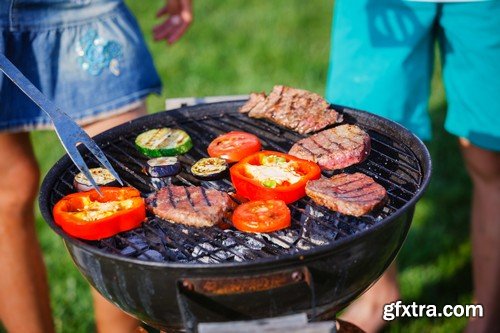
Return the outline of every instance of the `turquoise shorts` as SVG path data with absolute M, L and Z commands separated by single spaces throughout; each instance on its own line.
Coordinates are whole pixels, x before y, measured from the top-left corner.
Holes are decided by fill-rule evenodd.
M 431 138 L 431 125 L 428 113 L 428 103 L 434 60 L 434 47 L 437 40 L 442 54 L 443 76 L 448 106 L 445 129 L 456 136 L 466 138 L 476 145 L 489 150 L 500 151 L 500 1 L 443 4 L 411 2 L 400 0 L 336 0 L 335 5 L 331 52 L 326 95 L 329 102 L 366 110 L 399 122 L 425 140 Z

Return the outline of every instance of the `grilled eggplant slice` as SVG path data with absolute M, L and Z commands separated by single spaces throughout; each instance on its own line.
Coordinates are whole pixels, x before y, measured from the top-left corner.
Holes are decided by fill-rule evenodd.
M 92 177 L 98 186 L 119 186 L 118 182 L 112 174 L 106 169 L 99 167 L 95 168 L 91 168 L 90 171 Z M 75 189 L 79 192 L 88 191 L 93 189 L 93 188 L 90 182 L 84 174 L 80 172 L 74 178 L 73 184 Z
M 101 168 L 91 168 L 90 173 L 92 177 L 98 186 L 118 186 L 120 185 L 116 179 L 107 169 Z M 75 189 L 79 192 L 89 191 L 94 189 L 92 185 L 85 175 L 81 173 L 77 174 L 73 180 L 73 185 Z
M 147 172 L 150 176 L 155 177 L 166 177 L 173 176 L 179 173 L 181 169 L 181 165 L 177 158 L 178 157 L 156 157 L 158 158 L 153 158 L 147 161 Z
M 225 159 L 215 157 L 208 158 L 203 158 L 197 161 L 191 168 L 191 173 L 196 177 L 203 180 L 213 180 L 222 178 L 227 175 L 228 171 L 228 165 Z

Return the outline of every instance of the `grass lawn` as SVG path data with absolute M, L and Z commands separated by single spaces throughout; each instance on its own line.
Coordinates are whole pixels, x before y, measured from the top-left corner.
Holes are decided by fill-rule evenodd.
M 276 0 L 272 1 L 243 0 L 223 1 L 213 0 L 195 1 L 195 22 L 185 37 L 175 46 L 152 42 L 150 31 L 155 23 L 154 16 L 162 1 L 145 2 L 128 0 L 146 36 L 164 85 L 163 95 L 149 97 L 148 102 L 151 113 L 162 110 L 165 98 L 174 97 L 246 94 L 252 91 L 269 91 L 274 84 L 283 84 L 298 87 L 324 94 L 329 47 L 329 41 L 333 1 Z M 414 301 L 420 304 L 463 304 L 471 302 L 470 242 L 468 236 L 470 185 L 454 138 L 442 130 L 446 106 L 438 69 L 433 82 L 433 93 L 430 104 L 434 127 L 434 140 L 428 145 L 433 158 L 434 170 L 430 188 L 418 205 L 410 233 L 398 258 L 399 278 L 404 304 Z M 58 332 L 79 333 L 94 331 L 91 301 L 87 283 L 73 265 L 59 237 L 54 234 L 37 213 L 37 226 L 49 273 L 53 310 Z M 467 319 L 403 319 L 392 322 L 385 332 L 457 332 L 463 329 Z M 40 132 L 33 135 L 36 153 L 44 175 L 62 154 L 62 149 L 52 132 Z

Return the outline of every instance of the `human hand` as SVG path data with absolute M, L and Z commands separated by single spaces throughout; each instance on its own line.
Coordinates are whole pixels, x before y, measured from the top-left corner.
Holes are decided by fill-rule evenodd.
M 166 5 L 157 12 L 157 17 L 165 17 L 165 21 L 157 25 L 153 29 L 153 36 L 156 41 L 165 40 L 170 44 L 172 44 L 178 40 L 185 32 L 191 23 L 193 19 L 192 7 L 191 0 L 167 0 Z

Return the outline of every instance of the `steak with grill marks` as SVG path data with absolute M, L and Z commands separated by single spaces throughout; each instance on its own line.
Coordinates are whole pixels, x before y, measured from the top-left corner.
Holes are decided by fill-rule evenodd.
M 334 110 L 330 108 L 330 106 L 320 95 L 304 90 L 278 85 L 273 88 L 272 92 L 267 97 L 265 93 L 252 93 L 247 103 L 240 108 L 238 112 L 247 113 L 250 117 L 257 118 L 264 118 L 283 126 L 303 134 L 315 132 L 335 123 L 342 121 L 342 116 Z
M 300 140 L 295 143 L 290 150 L 288 154 L 304 159 L 312 161 L 318 164 L 322 169 L 331 170 L 341 169 L 365 160 L 369 154 L 371 148 L 369 135 L 360 128 L 354 125 L 346 124 L 322 131 L 311 136 Z
M 387 193 L 383 186 L 377 183 L 370 177 L 361 173 L 357 173 L 351 174 L 343 173 L 329 178 L 324 178 L 309 181 L 305 186 L 306 193 L 316 203 L 343 214 L 359 217 L 384 204 L 387 199 Z
M 234 208 L 235 204 L 228 194 L 214 189 L 207 189 L 197 186 L 180 186 L 170 185 L 160 189 L 146 198 L 147 207 L 157 216 L 169 221 L 196 227 L 208 227 L 213 226 L 221 222 Z
M 251 93 L 249 99 L 239 110 L 240 113 L 248 113 L 253 110 L 254 114 L 260 110 L 265 110 L 266 94 L 262 92 L 263 93 Z

